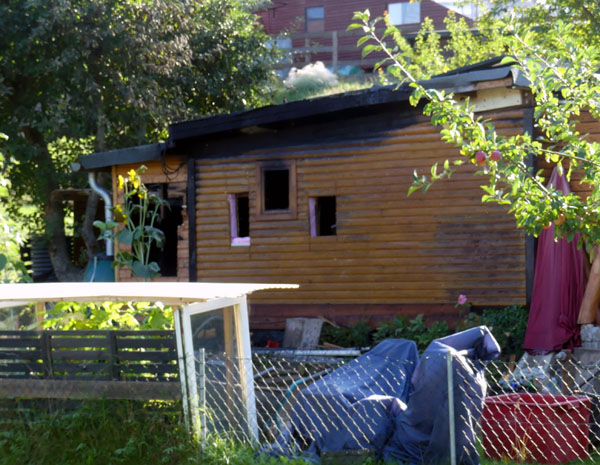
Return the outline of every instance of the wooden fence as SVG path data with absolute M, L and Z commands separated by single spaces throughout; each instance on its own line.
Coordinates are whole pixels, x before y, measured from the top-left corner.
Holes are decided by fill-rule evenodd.
M 144 399 L 179 399 L 181 395 L 177 359 L 175 336 L 174 331 L 128 331 L 74 330 L 70 331 L 0 331 L 0 398 L 34 398 L 79 399 L 83 398 Z

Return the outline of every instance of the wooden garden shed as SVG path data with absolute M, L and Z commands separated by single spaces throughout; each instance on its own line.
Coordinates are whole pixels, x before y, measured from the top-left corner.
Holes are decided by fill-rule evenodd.
M 534 241 L 518 229 L 505 207 L 481 203 L 482 190 L 473 165 L 464 165 L 447 181 L 439 182 L 427 192 L 406 196 L 415 170 L 426 171 L 434 162 L 459 155 L 456 149 L 442 141 L 439 132 L 422 113 L 422 108 L 409 106 L 410 88 L 377 88 L 171 124 L 169 142 L 93 154 L 79 159 L 86 170 L 112 170 L 114 198 L 117 202 L 116 176 L 144 164 L 149 168 L 143 178 L 174 205 L 162 226 L 168 231 L 170 266 L 163 280 L 218 282 L 299 283 L 296 291 L 267 291 L 251 298 L 251 328 L 283 328 L 286 318 L 301 316 L 323 316 L 342 323 L 360 319 L 377 320 L 399 314 L 451 319 L 459 313 L 455 306 L 458 295 L 465 294 L 474 306 L 503 306 L 528 303 L 533 274 Z M 532 100 L 526 83 L 515 69 L 492 60 L 431 79 L 427 85 L 469 96 L 475 107 L 503 133 L 533 131 Z M 132 279 L 123 271 L 118 272 L 117 281 Z

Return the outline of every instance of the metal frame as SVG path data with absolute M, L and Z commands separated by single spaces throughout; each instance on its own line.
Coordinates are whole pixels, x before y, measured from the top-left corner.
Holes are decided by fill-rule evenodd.
M 220 309 L 233 308 L 233 328 L 226 328 L 226 331 L 233 329 L 236 337 L 236 350 L 241 383 L 245 417 L 248 427 L 248 434 L 252 442 L 258 443 L 258 426 L 251 354 L 247 299 L 246 295 L 235 298 L 222 298 L 206 302 L 196 303 L 183 307 L 179 313 L 182 332 L 177 332 L 178 348 L 181 343 L 183 350 L 183 365 L 185 369 L 185 382 L 182 381 L 182 391 L 186 386 L 186 393 L 183 394 L 191 415 L 191 423 L 193 434 L 199 438 L 205 434 L 202 429 L 207 427 L 201 423 L 198 387 L 198 382 L 195 369 L 195 359 L 192 334 L 191 316 Z M 226 352 L 226 357 L 233 358 L 236 354 Z

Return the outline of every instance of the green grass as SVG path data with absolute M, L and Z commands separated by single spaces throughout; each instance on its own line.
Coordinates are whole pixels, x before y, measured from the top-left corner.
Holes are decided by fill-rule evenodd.
M 198 443 L 186 434 L 179 404 L 170 402 L 159 402 L 107 401 L 100 400 L 87 402 L 73 410 L 36 411 L 21 409 L 0 409 L 0 465 L 201 465 L 306 465 L 304 460 L 258 456 L 253 448 L 222 440 L 216 437 L 209 437 L 205 451 L 201 450 Z M 481 452 L 481 465 L 504 465 L 517 462 L 509 461 L 495 461 L 486 459 Z M 585 465 L 599 464 L 600 458 L 594 457 L 574 463 Z M 374 460 L 367 460 L 364 464 L 375 465 Z
M 338 84 L 328 87 L 323 87 L 318 85 L 310 86 L 304 86 L 298 89 L 294 88 L 287 88 L 281 83 L 274 88 L 271 95 L 270 100 L 272 104 L 278 104 L 319 97 L 343 93 L 365 89 L 377 84 L 376 79 L 371 77 L 357 76 L 359 77 L 338 77 Z
M 0 410 L 0 465 L 201 465 L 244 465 L 248 464 L 269 465 L 281 464 L 298 465 L 305 464 L 300 460 L 275 459 L 270 457 L 257 457 L 253 448 L 223 441 L 216 438 L 209 438 L 206 449 L 201 451 L 199 444 L 186 433 L 179 404 L 168 402 L 157 402 L 147 403 L 128 401 L 99 401 L 90 401 L 71 411 L 34 412 L 30 410 L 4 409 Z
M 187 437 L 176 405 L 168 403 L 145 403 L 126 401 L 99 401 L 88 401 L 73 411 L 33 412 L 29 410 L 8 410 L 3 412 L 0 428 L 0 464 L 5 465 L 29 464 L 33 465 L 108 464 L 183 464 L 187 458 L 196 456 L 198 452 L 196 444 Z

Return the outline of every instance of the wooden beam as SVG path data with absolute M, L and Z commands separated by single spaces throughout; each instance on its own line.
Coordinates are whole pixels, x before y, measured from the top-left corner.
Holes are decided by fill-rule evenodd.
M 526 303 L 528 307 L 531 303 L 535 270 L 536 248 L 537 241 L 535 237 L 531 235 L 527 235 L 525 239 L 525 262 L 526 270 L 525 274 L 526 286 Z M 529 108 L 524 110 L 523 119 L 523 124 L 524 132 L 534 137 L 534 108 Z M 533 174 L 537 171 L 536 160 L 533 154 L 529 154 L 526 159 L 526 165 L 531 168 Z
M 50 380 L 26 379 L 0 379 L 0 398 L 37 398 L 60 399 L 93 399 L 97 398 L 143 400 L 179 400 L 181 396 L 181 387 L 179 382 L 139 382 L 105 381 Z
M 187 178 L 186 207 L 188 226 L 189 271 L 188 281 L 195 282 L 197 279 L 197 272 L 196 265 L 197 261 L 196 250 L 196 166 L 195 159 L 190 157 L 187 161 Z

